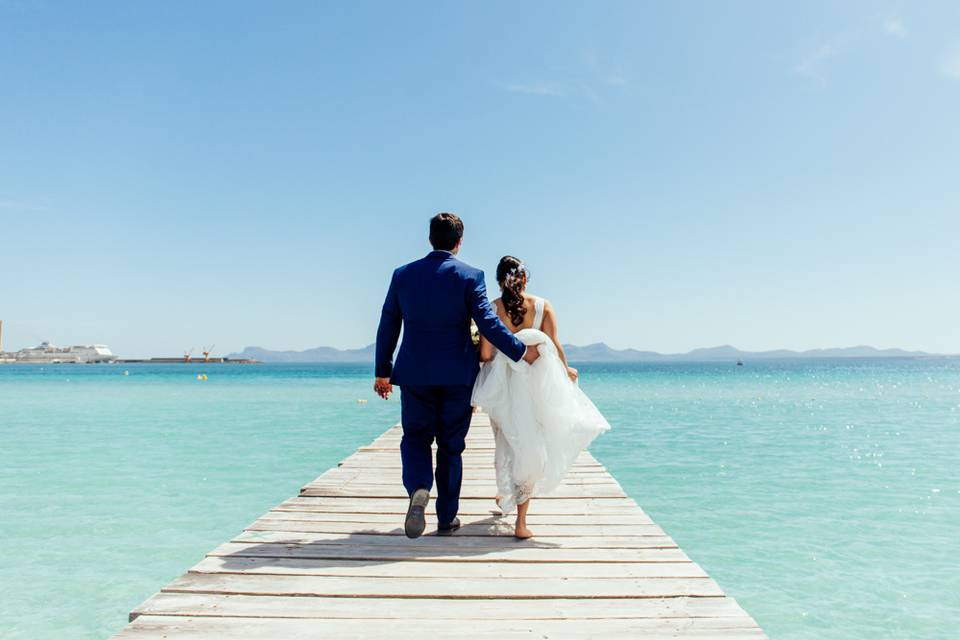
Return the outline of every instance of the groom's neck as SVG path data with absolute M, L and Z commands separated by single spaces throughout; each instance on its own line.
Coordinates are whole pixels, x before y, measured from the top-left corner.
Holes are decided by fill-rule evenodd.
M 453 255 L 457 255 L 459 251 L 460 247 L 460 243 L 458 245 L 451 249 L 441 249 L 434 247 L 433 248 L 434 251 L 442 251 L 450 253 Z

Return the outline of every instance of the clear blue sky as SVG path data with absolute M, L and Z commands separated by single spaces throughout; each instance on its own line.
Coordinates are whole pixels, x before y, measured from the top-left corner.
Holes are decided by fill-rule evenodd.
M 6 321 L 6 348 L 18 348 L 46 339 L 59 343 L 105 342 L 122 355 L 173 354 L 214 342 L 220 353 L 253 344 L 270 348 L 353 347 L 371 343 L 390 270 L 427 252 L 426 222 L 436 210 L 456 210 L 467 222 L 462 258 L 492 273 L 501 254 L 518 254 L 532 270 L 531 290 L 554 301 L 564 341 L 676 351 L 728 342 L 747 349 L 808 348 L 862 343 L 960 353 L 960 6 L 952 2 L 814 2 L 432 3 L 72 2 L 0 0 L 0 317 Z

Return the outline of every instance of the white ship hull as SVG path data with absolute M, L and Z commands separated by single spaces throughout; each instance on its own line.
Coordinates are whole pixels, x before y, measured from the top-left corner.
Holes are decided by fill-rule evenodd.
M 79 345 L 67 347 L 59 347 L 45 342 L 38 346 L 23 349 L 15 353 L 5 353 L 0 356 L 0 362 L 53 364 L 66 363 L 79 363 L 77 364 L 112 362 L 117 359 L 106 345 Z

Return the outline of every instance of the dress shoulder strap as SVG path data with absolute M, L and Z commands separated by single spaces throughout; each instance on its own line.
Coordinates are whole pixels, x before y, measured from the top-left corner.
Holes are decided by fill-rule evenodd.
M 544 313 L 544 299 L 540 297 L 534 297 L 534 306 L 535 314 L 532 328 L 539 330 L 541 330 Z

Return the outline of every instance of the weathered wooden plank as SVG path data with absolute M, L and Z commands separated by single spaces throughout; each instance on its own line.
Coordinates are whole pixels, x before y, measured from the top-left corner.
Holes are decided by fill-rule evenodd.
M 322 476 L 306 484 L 305 486 L 327 484 L 352 484 L 373 486 L 402 487 L 400 475 L 384 475 L 380 477 L 363 476 L 352 472 L 347 474 L 338 473 Z M 590 478 L 569 476 L 561 482 L 559 486 L 598 487 L 610 486 L 619 488 L 620 484 L 608 478 Z M 495 487 L 495 475 L 491 474 L 487 477 L 464 477 L 460 486 L 482 486 L 488 489 Z
M 390 459 L 349 458 L 341 462 L 335 467 L 323 472 L 322 476 L 338 473 L 369 473 L 372 478 L 384 474 L 392 474 L 391 477 L 400 477 L 402 473 L 402 465 L 398 454 Z M 600 465 L 582 465 L 574 465 L 568 472 L 568 477 L 586 477 L 615 479 Z M 474 477 L 495 478 L 495 469 L 471 465 L 464 468 L 464 477 Z
M 317 479 L 304 485 L 305 489 L 325 487 L 343 487 L 349 489 L 355 489 L 360 488 L 368 490 L 376 489 L 380 492 L 386 492 L 390 495 L 406 496 L 407 495 L 399 479 L 381 478 L 339 478 L 335 476 L 331 476 Z M 624 494 L 618 483 L 602 480 L 568 478 L 561 482 L 557 490 L 546 495 L 557 495 L 569 491 L 575 491 L 579 493 L 589 493 L 596 497 L 600 497 L 611 494 L 621 498 Z M 475 491 L 483 496 L 487 496 L 496 491 L 495 478 L 464 478 L 461 484 L 461 495 L 467 490 Z
M 395 459 L 399 456 L 398 445 L 394 445 L 387 447 L 361 447 L 357 449 L 357 453 L 363 455 L 382 456 L 386 459 Z M 474 460 L 478 459 L 483 460 L 492 460 L 494 456 L 494 447 L 468 448 L 462 453 L 462 458 Z M 582 464 L 599 465 L 595 458 L 587 452 L 584 452 L 575 459 L 575 464 Z
M 731 597 L 700 597 L 640 598 L 626 602 L 622 599 L 542 599 L 525 601 L 521 607 L 512 601 L 414 598 L 393 599 L 387 598 L 348 598 L 261 596 L 162 592 L 147 600 L 132 613 L 132 617 L 146 614 L 184 616 L 236 616 L 290 618 L 356 618 L 406 620 L 418 620 L 428 614 L 432 619 L 477 620 L 499 619 L 506 620 L 681 618 L 704 617 L 742 617 L 743 611 Z
M 261 516 L 260 520 L 284 520 L 348 525 L 360 529 L 364 528 L 360 524 L 385 525 L 403 523 L 401 514 L 383 513 L 321 512 L 297 510 L 271 510 Z M 528 521 L 532 526 L 555 525 L 559 527 L 580 527 L 595 526 L 607 529 L 613 527 L 657 526 L 646 514 L 637 513 L 609 514 L 567 514 L 555 515 L 534 513 L 528 515 Z M 459 517 L 465 527 L 469 525 L 512 526 L 513 516 L 492 515 L 488 513 L 468 515 L 461 512 Z M 435 514 L 427 514 L 428 527 L 437 523 Z
M 356 506 L 351 507 L 351 499 L 344 497 L 331 497 L 339 500 L 339 502 L 328 501 L 311 504 L 284 502 L 273 509 L 274 512 L 303 513 L 337 513 L 347 515 L 385 515 L 402 516 L 406 512 L 408 500 L 392 502 L 372 500 L 361 503 L 353 502 Z M 536 501 L 532 510 L 538 512 L 534 515 L 555 517 L 572 516 L 588 517 L 592 515 L 613 517 L 620 516 L 626 517 L 643 515 L 628 507 L 619 505 L 607 507 L 595 507 L 589 510 L 574 511 L 562 505 L 558 508 L 554 503 L 559 501 Z M 459 515 L 461 519 L 466 516 L 494 518 L 505 518 L 497 508 L 493 500 L 488 498 L 481 500 L 461 500 Z M 435 517 L 431 512 L 428 517 Z
M 310 521 L 270 518 L 263 517 L 247 527 L 246 531 L 262 531 L 313 532 L 346 534 L 357 533 L 390 536 L 404 536 L 403 524 L 394 519 L 390 522 L 371 523 L 345 522 L 331 522 L 327 520 Z M 579 525 L 564 524 L 560 525 L 536 524 L 528 521 L 538 538 L 590 536 L 613 537 L 628 535 L 665 535 L 659 526 L 651 524 L 633 525 L 628 527 L 620 526 L 606 526 L 593 524 Z M 492 537 L 512 536 L 514 531 L 512 521 L 502 520 L 492 523 L 465 523 L 457 532 L 457 537 L 469 537 L 473 536 Z M 426 530 L 425 536 L 436 535 L 435 524 Z
M 287 511 L 296 511 L 405 514 L 409 503 L 408 499 L 399 497 L 385 498 L 339 496 L 299 496 L 287 500 L 277 506 L 274 510 Z M 535 514 L 546 515 L 570 515 L 613 514 L 634 515 L 642 513 L 632 500 L 615 498 L 599 500 L 586 499 L 563 499 L 541 500 L 537 498 L 531 508 Z M 488 496 L 483 498 L 462 498 L 460 504 L 460 515 L 500 516 L 493 498 Z
M 360 481 L 365 484 L 388 484 L 394 486 L 402 482 L 402 474 L 401 469 L 380 469 L 381 473 L 375 473 L 365 472 L 356 468 L 349 468 L 339 467 L 325 472 L 309 484 L 325 481 L 347 482 Z M 620 485 L 608 474 L 596 471 L 587 472 L 571 472 L 564 478 L 563 483 L 568 484 L 593 485 Z M 482 484 L 489 486 L 496 481 L 496 475 L 494 470 L 465 470 L 462 480 L 464 484 Z
M 351 483 L 344 485 L 307 485 L 301 491 L 301 495 L 308 496 L 380 497 L 385 498 L 398 497 L 407 495 L 402 486 L 393 488 L 386 485 L 360 485 Z M 620 488 L 592 488 L 566 487 L 562 486 L 555 491 L 548 494 L 536 496 L 538 500 L 581 498 L 589 497 L 594 499 L 605 498 L 619 498 L 625 495 Z M 491 487 L 464 486 L 461 491 L 461 499 L 478 498 L 492 499 L 496 491 Z M 436 487 L 430 493 L 436 496 Z
M 357 471 L 365 469 L 371 473 L 395 473 L 398 477 L 401 472 L 399 453 L 391 457 L 373 458 L 349 458 L 339 463 L 334 469 L 339 469 L 345 471 Z M 489 474 L 488 467 L 493 468 L 493 455 L 476 460 L 464 459 L 465 467 L 465 473 L 480 473 Z M 574 474 L 601 474 L 609 473 L 601 465 L 585 464 L 574 464 L 567 473 Z
M 333 484 L 345 486 L 351 486 L 355 485 L 393 489 L 400 486 L 402 494 L 404 494 L 399 473 L 394 477 L 371 477 L 361 478 L 334 474 L 334 475 L 320 477 L 306 484 L 307 487 Z M 563 488 L 574 487 L 582 489 L 596 487 L 601 489 L 605 487 L 621 488 L 619 484 L 608 479 L 575 477 L 569 476 L 558 485 Z M 496 486 L 495 479 L 492 474 L 490 477 L 464 477 L 460 487 L 483 487 L 486 496 Z
M 365 468 L 372 471 L 379 470 L 401 470 L 399 451 L 392 454 L 375 456 L 355 454 L 339 462 L 336 468 L 349 469 Z M 572 464 L 570 472 L 606 473 L 605 468 L 598 463 L 581 462 Z M 492 465 L 493 455 L 488 454 L 479 459 L 485 464 L 489 460 Z M 474 469 L 478 471 L 485 471 L 478 466 L 480 462 L 476 465 L 472 464 L 465 469 L 469 470 Z M 473 462 L 468 455 L 464 454 L 463 458 L 468 462 Z
M 302 558 L 338 560 L 374 560 L 389 561 L 408 560 L 446 562 L 590 562 L 606 563 L 627 562 L 674 562 L 690 560 L 679 548 L 639 548 L 615 549 L 575 548 L 571 549 L 557 548 L 546 545 L 508 547 L 506 541 L 503 549 L 480 549 L 433 547 L 392 546 L 359 544 L 327 545 L 321 544 L 273 543 L 269 542 L 257 543 L 228 542 L 217 547 L 208 555 L 247 557 L 273 557 L 288 558 L 292 561 Z
M 568 620 L 537 620 L 536 625 L 537 636 L 532 636 L 530 622 L 493 618 L 483 621 L 482 625 L 446 619 L 418 618 L 415 623 L 417 636 L 465 637 L 478 640 L 528 640 L 533 637 L 555 640 L 611 639 L 676 640 L 759 640 L 765 637 L 748 615 L 714 618 L 591 619 L 586 623 L 572 623 Z M 397 622 L 392 620 L 364 619 L 347 619 L 223 617 L 179 617 L 144 615 L 139 617 L 116 638 L 120 640 L 165 640 L 171 638 L 182 640 L 315 640 L 319 638 L 363 638 L 367 640 L 395 640 L 398 636 Z
M 402 440 L 402 436 L 390 434 L 379 437 L 364 447 L 364 449 L 396 449 L 400 444 Z M 472 449 L 483 448 L 495 448 L 495 440 L 491 433 L 490 435 L 477 435 L 472 428 L 466 440 L 467 445 Z M 437 443 L 433 442 L 432 449 L 437 450 Z
M 402 469 L 399 465 L 399 461 L 383 461 L 373 460 L 368 462 L 360 461 L 352 461 L 344 462 L 318 477 L 333 477 L 337 474 L 358 473 L 367 473 L 370 478 L 375 481 L 381 481 L 385 479 L 394 480 L 400 483 L 402 476 Z M 566 479 L 583 479 L 610 478 L 609 473 L 601 467 L 581 466 L 575 466 L 568 471 Z M 491 468 L 486 468 L 486 462 L 470 463 L 464 469 L 464 479 L 482 479 L 495 481 L 495 470 Z
M 412 541 L 404 537 L 355 532 L 345 535 L 340 533 L 248 530 L 233 537 L 232 542 L 257 543 L 273 543 L 338 546 L 347 545 L 351 546 L 360 545 L 386 547 L 399 547 L 415 551 L 420 549 L 467 550 L 541 549 L 635 549 L 674 548 L 678 545 L 666 535 L 577 536 L 555 537 L 541 535 L 525 540 L 518 540 L 510 536 L 423 536 Z
M 582 578 L 575 580 L 542 577 L 505 579 L 493 577 L 473 577 L 469 580 L 453 577 L 393 577 L 388 580 L 377 577 L 353 577 L 297 575 L 260 575 L 229 573 L 188 573 L 178 578 L 162 590 L 166 593 L 187 592 L 245 595 L 354 597 L 385 598 L 492 599 L 613 598 L 658 598 L 682 596 L 711 597 L 724 596 L 719 587 L 711 578 Z
M 508 563 L 478 562 L 465 564 L 409 561 L 389 562 L 356 560 L 350 562 L 304 559 L 291 562 L 285 558 L 207 556 L 189 570 L 196 573 L 248 573 L 271 574 L 360 576 L 389 578 L 397 576 L 408 577 L 454 577 L 464 579 L 475 577 L 490 577 L 506 579 L 519 577 L 606 578 L 667 578 L 708 577 L 705 571 L 694 562 L 630 563 Z

